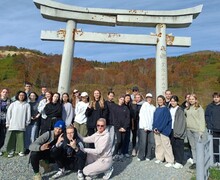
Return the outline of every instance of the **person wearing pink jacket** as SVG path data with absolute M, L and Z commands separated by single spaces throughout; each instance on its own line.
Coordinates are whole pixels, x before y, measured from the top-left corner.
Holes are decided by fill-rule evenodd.
M 86 143 L 94 143 L 95 148 L 84 148 L 83 151 L 87 153 L 87 165 L 84 167 L 83 172 L 86 177 L 86 180 L 89 180 L 95 178 L 93 177 L 99 174 L 104 173 L 103 179 L 109 179 L 113 171 L 113 169 L 112 162 L 113 164 L 112 155 L 112 149 L 111 151 L 112 146 L 110 142 L 110 136 L 108 131 L 106 128 L 106 120 L 103 118 L 98 119 L 98 120 L 96 124 L 97 128 L 97 132 L 90 136 L 86 137 L 81 137 L 82 141 Z

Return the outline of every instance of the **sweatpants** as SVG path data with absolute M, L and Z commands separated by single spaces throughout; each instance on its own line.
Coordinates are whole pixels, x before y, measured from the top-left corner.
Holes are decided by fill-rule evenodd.
M 24 152 L 24 133 L 26 132 L 22 131 L 7 131 L 6 137 L 7 135 L 8 137 L 8 141 L 6 145 L 6 150 L 8 153 L 13 151 L 18 153 L 20 152 Z
M 86 153 L 85 153 L 81 151 L 76 152 L 78 153 L 73 152 L 76 153 L 70 156 L 72 157 L 67 157 L 67 155 L 64 150 L 59 150 L 61 151 L 51 152 L 51 156 L 55 161 L 57 164 L 59 168 L 63 168 L 75 171 L 75 172 L 79 170 L 83 170 L 84 167 L 86 162 Z
M 74 125 L 77 130 L 78 133 L 84 137 L 86 137 L 88 133 L 87 127 L 86 123 L 80 124 L 76 122 L 74 122 Z
M 155 143 L 156 147 L 155 145 L 155 151 L 156 159 L 161 160 L 159 161 L 164 161 L 164 157 L 166 161 L 166 162 L 170 163 L 174 163 L 174 158 L 172 150 L 172 147 L 170 142 L 170 138 L 160 133 L 161 134 L 158 134 L 154 133 Z
M 34 173 L 38 173 L 39 171 L 39 164 L 40 160 L 44 160 L 48 162 L 49 164 L 49 162 L 53 162 L 55 161 L 51 158 L 50 154 L 50 150 L 46 150 L 44 151 L 31 151 L 30 156 L 30 162 L 32 166 Z
M 3 146 L 5 141 L 6 131 L 6 127 L 5 123 L 1 123 L 0 126 L 0 150 Z
M 100 158 L 98 156 L 91 154 L 87 154 L 87 164 L 89 164 L 85 167 L 84 167 L 83 171 L 84 175 L 88 176 L 92 176 L 100 174 L 105 172 L 112 166 L 113 160 L 112 162 L 112 157 Z
M 155 144 L 154 135 L 153 131 L 147 131 L 147 132 L 143 129 L 139 129 L 139 150 L 138 157 L 140 160 L 144 160 L 146 158 L 150 159 L 154 158 L 155 154 Z
M 214 139 L 213 142 L 213 147 L 214 153 L 219 153 L 219 139 Z M 213 137 L 216 138 L 220 138 L 220 132 L 214 132 L 213 130 Z M 214 155 L 214 162 L 220 162 L 219 155 Z
M 174 157 L 175 161 L 176 162 L 182 164 L 183 164 L 184 156 L 184 139 L 177 138 L 173 136 L 173 130 L 170 136 L 171 143 Z

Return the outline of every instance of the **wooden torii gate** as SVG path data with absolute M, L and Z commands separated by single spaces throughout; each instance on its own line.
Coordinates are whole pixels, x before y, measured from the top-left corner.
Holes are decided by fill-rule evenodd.
M 120 44 L 126 44 L 147 45 L 156 46 L 156 96 L 163 94 L 168 87 L 167 64 L 167 51 L 166 53 L 167 46 L 174 46 L 187 47 L 191 46 L 191 37 L 178 37 L 166 34 L 166 28 L 184 28 L 189 26 L 195 18 L 199 15 L 202 10 L 203 5 L 199 5 L 195 7 L 179 10 L 159 11 L 137 10 L 108 9 L 100 8 L 87 8 L 68 5 L 49 0 L 34 0 L 36 7 L 39 8 L 43 17 L 52 20 L 66 22 L 66 30 L 50 31 L 41 31 L 41 40 L 64 41 L 64 46 L 62 58 L 58 90 L 59 93 L 69 92 L 72 72 L 72 62 L 74 46 L 75 42 L 111 43 Z M 148 27 L 156 27 L 156 33 L 149 35 L 121 34 L 111 33 L 107 33 L 85 32 L 80 29 L 76 29 L 77 23 L 110 26 L 125 26 Z

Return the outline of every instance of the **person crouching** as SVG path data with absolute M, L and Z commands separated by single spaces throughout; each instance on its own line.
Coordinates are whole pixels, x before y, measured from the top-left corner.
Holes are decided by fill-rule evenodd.
M 72 124 L 66 128 L 66 133 L 60 135 L 57 142 L 55 146 L 52 147 L 51 151 L 51 155 L 55 160 L 59 168 L 58 172 L 51 177 L 54 179 L 65 175 L 65 170 L 67 169 L 75 171 L 78 171 L 77 176 L 78 180 L 83 180 L 84 178 L 83 173 L 82 171 L 85 165 L 86 159 L 86 153 L 85 153 L 80 149 L 83 149 L 83 144 L 79 138 L 77 134 L 77 131 Z

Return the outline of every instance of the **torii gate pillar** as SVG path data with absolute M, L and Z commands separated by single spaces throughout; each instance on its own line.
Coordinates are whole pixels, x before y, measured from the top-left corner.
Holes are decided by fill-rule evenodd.
M 166 25 L 164 24 L 158 24 L 156 27 L 157 40 L 156 51 L 156 96 L 161 95 L 163 95 L 168 87 L 167 67 L 167 61 L 166 42 Z
M 72 76 L 73 62 L 73 58 L 74 40 L 74 35 L 73 33 L 76 28 L 76 22 L 72 20 L 68 20 L 67 22 L 65 35 L 63 53 L 61 63 L 60 73 L 58 89 L 58 92 L 62 94 L 65 92 L 69 93 L 71 81 Z

